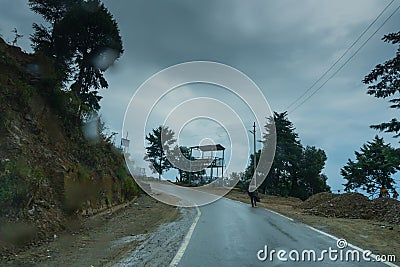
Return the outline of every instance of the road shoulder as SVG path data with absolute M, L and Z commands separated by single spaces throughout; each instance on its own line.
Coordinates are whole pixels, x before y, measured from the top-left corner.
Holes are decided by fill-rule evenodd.
M 54 237 L 54 241 L 46 243 L 29 249 L 11 257 L 0 259 L 0 266 L 107 266 L 111 263 L 115 263 L 124 258 L 129 252 L 133 251 L 153 235 L 153 242 L 156 238 L 154 233 L 158 233 L 158 241 L 162 235 L 168 237 L 172 232 L 178 237 L 186 235 L 187 229 L 175 227 L 172 223 L 179 222 L 182 217 L 181 211 L 177 208 L 157 201 L 149 196 L 144 195 L 139 197 L 129 205 L 111 213 L 105 213 L 82 220 L 69 221 L 65 226 L 66 230 Z M 170 257 L 170 261 L 176 253 L 173 251 L 158 254 L 163 257 Z M 172 242 L 171 239 L 164 239 L 165 242 Z M 177 251 L 180 241 L 175 246 Z M 172 224 L 168 227 L 163 226 Z
M 387 255 L 396 255 L 396 264 L 400 264 L 400 225 L 393 224 L 373 220 L 359 219 L 354 219 L 327 217 L 318 216 L 306 214 L 303 209 L 299 208 L 299 204 L 301 200 L 293 198 L 289 198 L 261 195 L 261 201 L 258 205 L 272 211 L 277 212 L 292 219 L 313 227 L 317 229 L 335 236 L 339 238 L 344 238 L 349 242 L 361 248 L 371 250 L 374 254 Z M 224 197 L 249 204 L 251 209 L 250 201 L 246 193 L 233 190 Z

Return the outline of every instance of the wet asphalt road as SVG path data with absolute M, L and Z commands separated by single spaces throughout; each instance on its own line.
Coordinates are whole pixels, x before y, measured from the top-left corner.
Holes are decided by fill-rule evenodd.
M 208 267 L 217 266 L 387 266 L 381 263 L 364 261 L 360 252 L 361 261 L 346 262 L 346 249 L 342 251 L 344 260 L 340 262 L 340 253 L 335 240 L 321 233 L 316 232 L 305 225 L 273 213 L 261 207 L 253 208 L 247 204 L 223 198 L 213 203 L 200 208 L 201 214 L 184 253 L 178 265 L 182 267 L 204 266 Z M 290 259 L 288 253 L 292 250 L 297 250 L 301 261 L 303 250 L 315 250 L 317 262 L 309 261 L 297 262 Z M 272 259 L 268 258 L 264 261 L 259 260 L 257 254 L 262 259 L 266 254 L 258 251 L 265 249 L 268 245 L 268 255 L 273 250 L 285 250 L 288 254 L 280 256 L 287 258 L 288 262 L 280 261 L 275 252 Z M 338 260 L 334 261 L 330 260 L 329 253 L 324 253 L 324 261 L 318 261 L 323 250 L 328 250 L 330 246 L 332 250 L 338 250 L 338 252 L 332 252 L 331 257 L 337 256 Z M 296 258 L 296 253 L 292 252 L 292 258 Z M 347 249 L 354 250 L 351 246 Z M 304 253 L 306 259 L 308 254 Z

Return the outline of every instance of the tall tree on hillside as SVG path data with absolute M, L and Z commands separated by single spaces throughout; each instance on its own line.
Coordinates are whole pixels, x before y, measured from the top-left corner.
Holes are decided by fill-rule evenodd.
M 300 197 L 298 198 L 304 199 L 314 194 L 321 192 L 330 191 L 330 187 L 326 184 L 327 180 L 327 176 L 321 172 L 324 169 L 327 158 L 325 151 L 324 151 L 313 146 L 308 146 L 303 148 L 302 155 L 300 162 L 299 176 L 298 183 L 298 191 L 293 192 L 293 196 Z
M 44 24 L 33 23 L 32 25 L 34 32 L 30 37 L 32 43 L 32 47 L 36 53 L 42 53 L 55 61 L 57 73 L 57 82 L 62 83 L 66 83 L 70 78 L 72 72 L 69 68 L 70 61 L 69 63 L 60 53 L 60 49 L 55 48 L 55 35 L 54 28 L 56 24 L 65 17 L 65 15 L 72 6 L 82 1 L 83 0 L 29 0 L 28 4 L 31 10 L 40 15 L 41 15 L 46 23 Z
M 51 24 L 53 27 L 55 23 L 63 18 L 70 7 L 74 4 L 81 2 L 81 0 L 28 0 L 28 4 L 32 11 L 36 13 L 41 15 L 45 21 Z
M 174 132 L 167 126 L 160 126 L 154 129 L 145 137 L 148 144 L 146 148 L 146 154 L 144 159 L 150 163 L 150 167 L 154 173 L 158 173 L 159 180 L 161 176 L 164 171 L 168 171 L 172 166 L 170 162 L 167 157 L 167 153 L 172 150 L 176 141 L 174 137 Z
M 397 51 L 395 57 L 387 61 L 383 64 L 378 65 L 364 78 L 363 82 L 369 85 L 367 93 L 378 98 L 386 98 L 390 97 L 392 98 L 388 101 L 393 104 L 389 108 L 400 109 L 400 32 L 385 35 L 382 39 L 383 41 L 391 44 L 398 45 Z M 397 118 L 393 118 L 391 121 L 377 125 L 372 125 L 371 128 L 386 132 L 395 133 L 395 137 L 400 137 L 400 122 Z
M 356 157 L 356 161 L 349 159 L 347 164 L 341 170 L 341 175 L 348 181 L 344 185 L 346 191 L 360 188 L 371 194 L 375 194 L 380 188 L 393 189 L 395 182 L 391 175 L 395 174 L 400 168 L 400 159 L 399 150 L 392 147 L 389 144 L 385 144 L 383 139 L 376 136 L 373 140 L 365 144 L 360 148 L 360 152 L 355 152 Z
M 267 118 L 267 122 L 265 126 L 265 133 L 263 136 L 263 148 L 256 153 L 256 157 L 250 155 L 250 163 L 247 167 L 244 173 L 244 178 L 241 184 L 246 185 L 253 176 L 254 170 L 253 164 L 255 159 L 259 159 L 262 150 L 263 156 L 267 157 L 266 161 L 272 162 L 271 168 L 268 174 L 259 174 L 258 176 L 266 177 L 260 187 L 263 192 L 287 196 L 292 196 L 304 199 L 313 194 L 325 191 L 330 191 L 330 187 L 327 184 L 327 177 L 322 173 L 327 159 L 325 152 L 312 146 L 303 147 L 300 142 L 298 135 L 293 124 L 287 117 L 287 113 L 275 113 L 273 118 Z M 276 136 L 276 149 L 275 156 L 270 153 L 272 145 Z
M 32 10 L 42 15 L 45 20 L 51 25 L 47 26 L 35 24 L 33 25 L 35 32 L 31 37 L 35 51 L 44 53 L 53 58 L 66 75 L 61 78 L 65 81 L 73 81 L 70 90 L 74 93 L 77 116 L 81 119 L 81 115 L 96 111 L 100 108 L 99 103 L 101 98 L 98 94 L 98 90 L 102 88 L 108 88 L 108 84 L 104 77 L 103 73 L 122 55 L 123 51 L 122 42 L 117 23 L 105 6 L 98 0 L 69 0 L 65 1 L 57 0 L 30 0 L 29 4 Z
M 74 5 L 83 1 L 81 0 L 29 0 L 28 4 L 31 10 L 42 16 L 46 23 L 47 24 L 41 24 L 33 23 L 34 32 L 31 36 L 32 46 L 35 52 L 44 54 L 55 60 L 57 64 L 57 68 L 62 70 L 59 72 L 65 74 L 59 78 L 63 80 L 63 81 L 68 79 L 70 74 L 68 71 L 69 63 L 62 54 L 63 51 L 55 47 L 55 35 L 57 34 L 54 30 L 55 26 L 61 21 L 72 7 Z
M 299 171 L 299 159 L 301 158 L 302 148 L 293 124 L 287 119 L 287 112 L 280 113 L 274 112 L 274 118 L 276 133 L 276 151 L 272 166 L 266 178 L 260 188 L 263 192 L 266 188 L 269 193 L 275 194 L 287 195 L 296 190 Z M 265 148 L 268 148 L 269 141 L 268 139 L 270 135 L 266 134 L 263 141 Z M 265 128 L 267 132 L 270 131 L 268 122 Z

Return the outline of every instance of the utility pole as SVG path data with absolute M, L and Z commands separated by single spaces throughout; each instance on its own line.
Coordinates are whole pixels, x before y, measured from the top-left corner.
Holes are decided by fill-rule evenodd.
M 253 149 L 254 153 L 253 160 L 253 165 L 254 171 L 253 173 L 254 185 L 256 188 L 256 168 L 257 164 L 256 159 L 256 124 L 254 121 L 253 127 L 253 131 L 249 130 L 249 132 L 253 134 Z

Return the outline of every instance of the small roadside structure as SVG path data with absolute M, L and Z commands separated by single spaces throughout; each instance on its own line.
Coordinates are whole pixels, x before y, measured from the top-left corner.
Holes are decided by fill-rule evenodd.
M 220 178 L 221 183 L 223 181 L 225 164 L 225 147 L 220 144 L 214 145 L 207 145 L 195 146 L 189 147 L 190 151 L 190 167 L 189 184 L 208 184 Z

